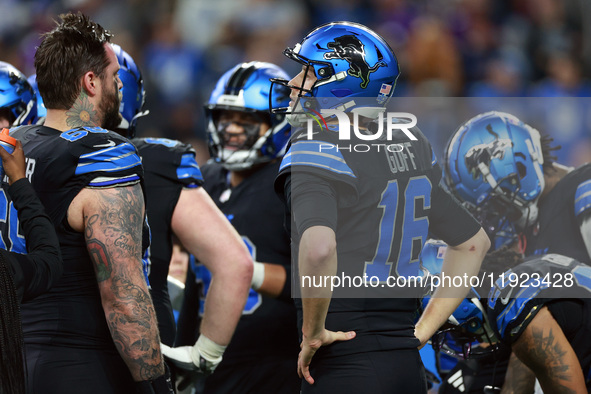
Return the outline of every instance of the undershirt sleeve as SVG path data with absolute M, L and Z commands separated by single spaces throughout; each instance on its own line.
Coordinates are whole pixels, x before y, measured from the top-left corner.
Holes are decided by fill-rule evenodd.
M 320 177 L 308 174 L 298 174 L 297 180 L 288 175 L 285 185 L 286 195 L 292 217 L 296 227 L 297 232 L 301 235 L 307 229 L 314 226 L 325 226 L 330 228 L 336 232 L 337 220 L 337 200 L 335 191 L 330 182 Z
M 458 200 L 439 185 L 438 185 L 432 197 L 433 205 L 429 218 L 430 228 L 431 233 L 451 246 L 456 246 L 468 240 L 480 230 L 481 226 L 477 220 L 460 204 Z

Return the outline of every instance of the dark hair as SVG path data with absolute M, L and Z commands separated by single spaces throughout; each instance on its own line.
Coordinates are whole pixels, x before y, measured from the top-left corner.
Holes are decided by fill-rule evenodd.
M 5 256 L 2 250 L 0 253 L 0 394 L 25 394 L 25 374 L 23 352 L 23 335 L 20 314 L 20 308 L 17 296 L 16 287 L 9 267 L 5 260 Z
M 555 151 L 561 149 L 560 145 L 556 146 L 552 146 L 554 139 L 549 136 L 550 135 L 545 134 L 541 136 L 541 146 L 542 154 L 544 162 L 543 165 L 543 170 L 544 174 L 548 175 L 552 171 L 554 171 L 553 163 L 556 161 L 557 157 L 552 153 Z
M 71 13 L 59 15 L 62 21 L 51 31 L 43 35 L 43 40 L 37 49 L 35 57 L 36 76 L 39 92 L 47 109 L 70 109 L 80 93 L 81 87 L 81 77 L 88 71 L 94 72 L 99 78 L 103 78 L 105 70 L 109 63 L 103 44 L 110 42 L 111 33 L 82 13 L 75 14 Z

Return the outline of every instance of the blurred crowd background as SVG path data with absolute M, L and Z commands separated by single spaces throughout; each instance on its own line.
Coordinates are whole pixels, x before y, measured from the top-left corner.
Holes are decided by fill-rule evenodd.
M 33 56 L 41 34 L 53 27 L 53 21 L 60 13 L 71 10 L 83 11 L 115 34 L 114 41 L 131 54 L 142 70 L 146 84 L 148 117 L 138 121 L 138 135 L 172 138 L 192 143 L 198 151 L 200 163 L 208 158 L 202 107 L 215 83 L 222 73 L 241 61 L 270 61 L 283 67 L 293 76 L 300 66 L 282 56 L 283 49 L 296 43 L 316 25 L 329 21 L 348 20 L 362 23 L 377 31 L 389 42 L 397 55 L 402 71 L 395 93 L 398 97 L 591 97 L 591 1 L 585 0 L 110 0 L 0 0 L 0 59 L 13 64 L 28 76 L 34 73 Z M 554 122 L 542 122 L 536 126 L 553 136 L 562 149 L 558 158 L 565 164 L 578 165 L 591 160 L 591 115 L 587 115 L 588 99 L 561 102 L 564 109 Z M 448 126 L 426 133 L 435 134 L 436 151 L 441 152 L 446 139 L 454 130 Z M 535 124 L 537 119 L 523 119 Z

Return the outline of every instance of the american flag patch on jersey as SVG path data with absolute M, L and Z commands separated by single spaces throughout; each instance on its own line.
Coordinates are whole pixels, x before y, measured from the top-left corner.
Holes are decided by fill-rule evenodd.
M 382 94 L 387 95 L 390 93 L 392 86 L 392 85 L 384 83 L 381 86 L 380 92 L 378 93 Z

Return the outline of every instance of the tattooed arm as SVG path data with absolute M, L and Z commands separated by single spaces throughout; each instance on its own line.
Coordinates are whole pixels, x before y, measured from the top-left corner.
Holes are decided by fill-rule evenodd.
M 83 189 L 73 201 L 68 210 L 68 220 L 75 230 L 83 231 L 90 257 L 94 264 L 103 307 L 113 340 L 120 354 L 129 368 L 135 381 L 140 381 L 153 379 L 164 374 L 164 367 L 160 353 L 158 328 L 155 312 L 142 271 L 141 258 L 141 237 L 144 209 L 143 195 L 139 185 L 102 189 Z
M 510 357 L 509 363 L 501 393 L 502 394 L 529 394 L 534 392 L 535 387 L 535 374 L 524 364 L 519 360 L 513 352 Z
M 512 346 L 512 350 L 521 361 L 534 372 L 544 392 L 553 393 L 587 393 L 581 366 L 575 353 L 560 327 L 547 308 L 543 307 L 530 323 L 522 334 Z

